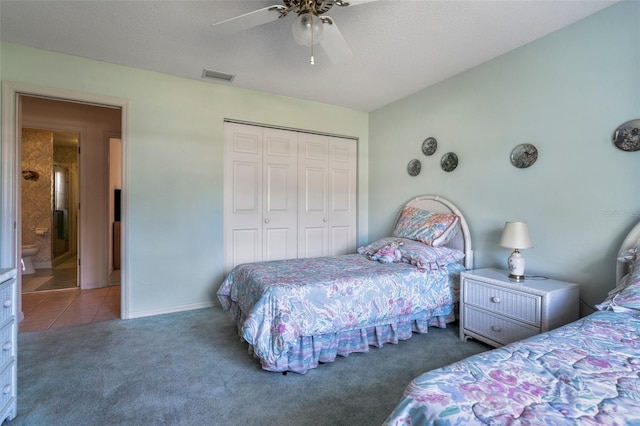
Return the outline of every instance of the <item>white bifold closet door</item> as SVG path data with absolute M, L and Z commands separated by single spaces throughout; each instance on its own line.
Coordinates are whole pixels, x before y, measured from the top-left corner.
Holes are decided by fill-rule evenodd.
M 300 132 L 299 139 L 298 183 L 298 257 L 313 257 L 353 253 L 356 243 L 356 144 L 354 140 Z
M 356 140 L 234 123 L 224 122 L 224 235 L 225 267 L 228 272 L 238 264 L 258 261 L 354 253 L 356 242 Z
M 274 260 L 297 257 L 297 132 L 231 123 L 225 123 L 224 214 L 225 267 L 229 270 L 237 264 L 266 260 Z

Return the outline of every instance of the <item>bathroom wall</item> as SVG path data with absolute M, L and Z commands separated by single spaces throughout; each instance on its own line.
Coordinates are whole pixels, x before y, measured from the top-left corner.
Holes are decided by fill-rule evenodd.
M 40 248 L 37 254 L 33 258 L 35 268 L 51 267 L 51 243 L 50 234 L 36 236 L 35 228 L 51 228 L 52 176 L 53 142 L 53 135 L 52 131 L 23 128 L 22 133 L 21 171 L 29 170 L 37 172 L 39 176 L 38 180 L 21 179 L 22 213 L 22 244 L 38 244 Z

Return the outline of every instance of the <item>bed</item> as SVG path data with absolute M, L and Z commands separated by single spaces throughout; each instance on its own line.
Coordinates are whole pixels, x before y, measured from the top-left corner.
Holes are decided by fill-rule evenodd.
M 249 352 L 259 359 L 262 368 L 269 371 L 305 373 L 323 363 L 333 362 L 338 354 L 345 357 L 354 352 L 368 352 L 370 346 L 377 346 L 409 339 L 413 332 L 426 333 L 429 326 L 444 327 L 455 319 L 459 290 L 459 273 L 472 267 L 473 257 L 468 224 L 459 209 L 449 201 L 439 196 L 420 196 L 409 201 L 401 209 L 393 227 L 393 235 L 380 239 L 358 249 L 358 253 L 337 256 L 270 261 L 238 265 L 227 276 L 217 292 L 218 299 L 238 328 L 238 333 L 249 345 Z
M 503 425 L 640 425 L 640 248 L 640 223 L 632 229 L 625 239 L 619 252 L 616 277 L 618 285 L 598 307 L 595 313 L 557 329 L 474 356 L 448 366 L 425 373 L 412 380 L 396 408 L 386 420 L 384 425 L 467 425 L 480 424 Z

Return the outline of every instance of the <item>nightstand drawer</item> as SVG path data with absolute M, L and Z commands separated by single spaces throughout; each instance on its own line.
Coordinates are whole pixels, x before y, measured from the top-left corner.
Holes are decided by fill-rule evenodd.
M 463 292 L 465 304 L 473 305 L 477 307 L 522 321 L 536 327 L 540 327 L 541 301 L 541 297 L 536 295 L 513 291 L 489 284 L 468 279 L 464 281 L 465 288 Z
M 511 321 L 507 319 L 484 312 L 465 305 L 464 307 L 465 329 L 469 331 L 485 337 L 503 345 L 533 336 L 541 331 L 537 328 L 531 327 Z

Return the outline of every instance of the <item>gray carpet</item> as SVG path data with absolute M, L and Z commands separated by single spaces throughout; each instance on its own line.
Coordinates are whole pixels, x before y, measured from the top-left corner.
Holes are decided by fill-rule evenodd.
M 285 375 L 260 370 L 259 362 L 247 354 L 247 345 L 241 341 L 225 312 L 217 307 L 132 320 L 103 322 L 49 331 L 18 334 L 18 415 L 8 425 L 297 425 L 380 425 L 392 411 L 410 380 L 421 373 L 488 349 L 483 343 L 459 341 L 455 324 L 446 329 L 432 329 L 425 335 L 414 334 L 410 340 L 371 349 L 369 353 L 339 357 L 334 363 L 324 364 L 304 375 L 289 373 Z

